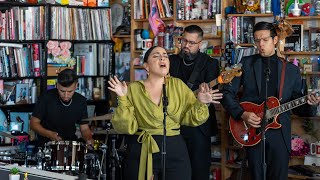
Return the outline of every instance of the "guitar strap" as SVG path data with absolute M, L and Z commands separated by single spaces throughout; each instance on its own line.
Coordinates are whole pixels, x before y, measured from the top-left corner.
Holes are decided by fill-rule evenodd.
M 198 57 L 197 58 L 196 63 L 192 72 L 187 82 L 187 85 L 191 90 L 193 86 L 200 73 L 205 66 L 205 65 L 207 61 L 207 59 L 201 54 L 203 53 L 199 53 Z
M 280 83 L 279 96 L 279 100 L 281 101 L 283 90 L 284 81 L 285 75 L 286 65 L 286 61 L 284 60 L 282 60 L 282 68 L 281 79 Z

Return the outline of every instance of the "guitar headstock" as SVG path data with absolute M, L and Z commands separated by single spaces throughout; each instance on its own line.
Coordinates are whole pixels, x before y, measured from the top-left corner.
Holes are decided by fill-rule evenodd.
M 238 77 L 242 75 L 242 71 L 241 66 L 236 66 L 232 68 L 232 69 L 221 72 L 218 78 L 218 82 L 221 84 L 223 83 L 227 83 L 231 82 L 234 77 Z

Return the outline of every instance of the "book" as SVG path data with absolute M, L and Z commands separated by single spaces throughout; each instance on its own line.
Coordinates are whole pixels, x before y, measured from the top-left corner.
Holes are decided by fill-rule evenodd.
M 294 31 L 291 36 L 285 38 L 284 52 L 285 51 L 297 51 L 295 52 L 303 51 L 303 25 L 299 24 L 293 24 L 292 27 Z
M 130 80 L 130 52 L 122 52 L 118 54 L 117 52 L 115 55 L 115 74 L 120 81 L 125 81 L 129 82 Z
M 29 101 L 29 84 L 25 83 L 19 83 L 17 84 L 16 85 L 16 98 L 15 100 L 16 104 L 27 104 Z

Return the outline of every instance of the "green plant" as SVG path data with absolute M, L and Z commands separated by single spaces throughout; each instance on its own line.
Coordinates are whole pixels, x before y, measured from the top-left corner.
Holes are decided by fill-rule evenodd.
M 17 174 L 21 171 L 17 168 L 15 167 L 11 169 L 10 170 L 10 174 Z

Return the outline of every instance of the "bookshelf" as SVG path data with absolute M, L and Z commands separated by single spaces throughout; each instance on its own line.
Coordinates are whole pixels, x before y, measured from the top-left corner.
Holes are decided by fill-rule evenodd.
M 43 3 L 33 4 L 7 1 L 0 1 L 1 9 L 0 14 L 2 29 L 0 29 L 0 83 L 1 103 L 0 108 L 9 115 L 10 112 L 32 112 L 35 103 L 31 101 L 31 87 L 35 83 L 37 91 L 37 97 L 49 88 L 55 87 L 55 80 L 58 72 L 65 68 L 74 68 L 78 74 L 79 80 L 79 85 L 77 92 L 85 96 L 88 104 L 98 104 L 109 107 L 109 94 L 107 90 L 107 81 L 109 76 L 114 73 L 114 55 L 113 50 L 114 44 L 111 40 L 111 13 L 109 7 L 94 7 L 70 5 L 45 4 Z M 25 86 L 27 91 L 22 90 Z
M 168 0 L 169 7 L 174 10 L 170 12 L 171 16 L 166 16 L 169 14 L 164 12 L 165 16 L 160 18 L 164 22 L 165 26 L 164 34 L 168 32 L 170 41 L 169 46 L 164 45 L 164 47 L 167 50 L 168 54 L 178 54 L 178 47 L 180 43 L 181 34 L 183 30 L 183 27 L 193 24 L 199 25 L 204 31 L 204 40 L 208 43 L 207 47 L 211 47 L 212 51 L 210 52 L 214 52 L 218 51 L 217 53 L 207 53 L 211 56 L 216 58 L 221 56 L 221 34 L 218 35 L 211 29 L 220 29 L 218 33 L 222 33 L 221 32 L 221 28 L 214 27 L 212 27 L 216 25 L 216 21 L 214 18 L 214 14 L 210 16 L 206 19 L 193 19 L 192 17 L 188 19 L 185 16 L 184 19 L 180 17 L 178 12 L 179 6 L 180 1 Z M 133 7 L 131 14 L 131 33 L 132 35 L 130 40 L 132 45 L 130 47 L 131 51 L 130 74 L 130 81 L 134 81 L 138 79 L 136 77 L 146 78 L 146 73 L 143 68 L 141 59 L 145 50 L 137 47 L 136 39 L 134 34 L 136 29 L 144 29 L 149 31 L 152 31 L 149 24 L 150 24 L 145 12 L 144 16 L 138 17 Z M 131 0 L 131 5 L 134 7 L 139 0 Z M 217 7 L 221 5 L 216 5 L 216 9 L 216 13 L 220 13 L 220 8 Z M 154 40 L 153 33 L 152 34 L 153 43 L 157 42 L 157 36 Z M 166 39 L 165 34 L 162 39 Z M 220 4 L 220 1 L 215 1 L 219 4 Z M 218 49 L 215 51 L 214 47 Z M 167 42 L 164 40 L 164 44 Z

